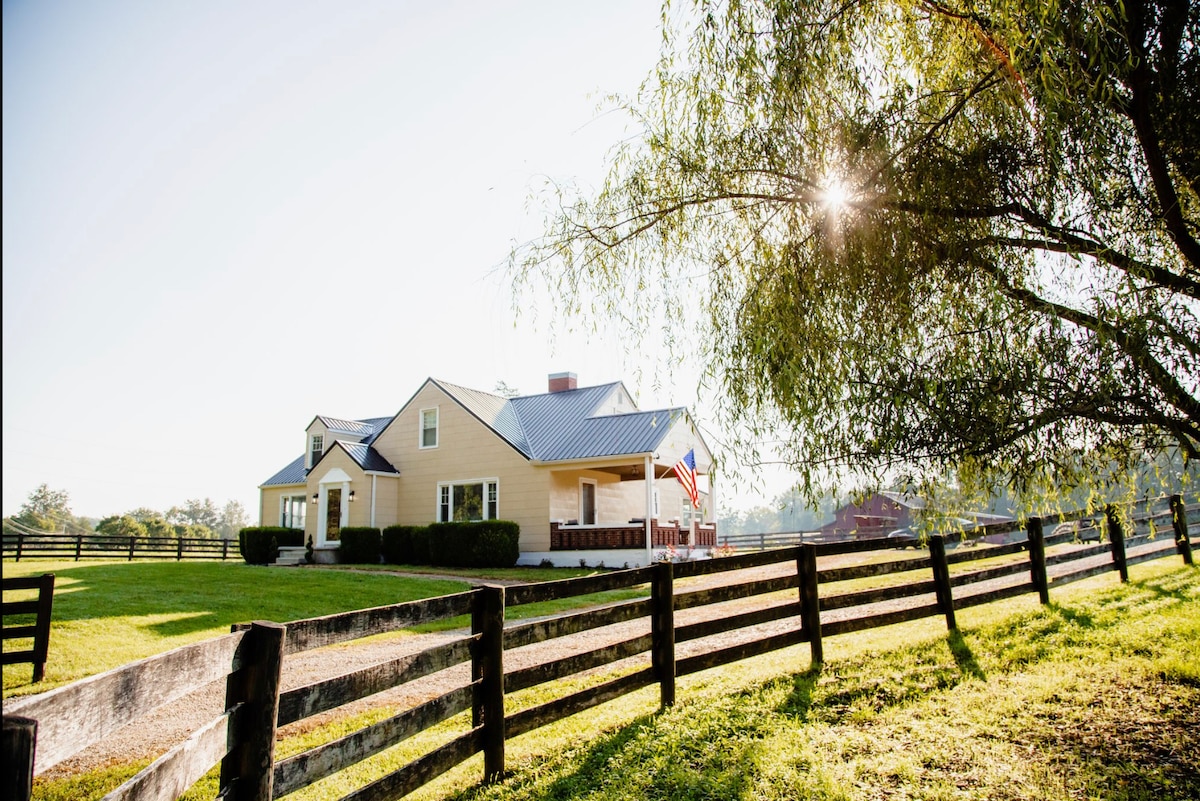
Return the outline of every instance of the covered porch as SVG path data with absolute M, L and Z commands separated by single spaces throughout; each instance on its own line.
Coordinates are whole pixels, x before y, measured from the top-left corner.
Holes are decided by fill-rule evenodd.
M 646 548 L 646 525 L 644 520 L 633 519 L 624 524 L 570 524 L 553 521 L 550 525 L 551 543 L 551 551 L 638 549 Z M 711 548 L 716 546 L 716 523 L 704 523 L 694 522 L 690 525 L 681 525 L 678 520 L 661 521 L 653 517 L 650 521 L 650 548 L 682 547 Z

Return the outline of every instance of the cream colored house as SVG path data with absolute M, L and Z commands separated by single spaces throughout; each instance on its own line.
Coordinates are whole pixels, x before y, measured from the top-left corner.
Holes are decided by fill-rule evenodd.
M 341 527 L 351 526 L 425 525 L 435 521 L 503 519 L 519 523 L 521 564 L 539 564 L 544 558 L 561 565 L 605 563 L 609 566 L 646 564 L 670 547 L 678 554 L 704 555 L 716 542 L 710 475 L 712 458 L 686 407 L 640 411 L 622 382 L 579 388 L 574 373 L 551 374 L 548 393 L 507 398 L 429 378 L 395 416 L 352 421 L 317 415 L 305 430 L 305 453 L 260 485 L 260 524 L 304 528 L 320 561 L 334 561 Z M 673 469 L 687 451 L 693 451 L 701 490 L 699 509 L 694 507 Z

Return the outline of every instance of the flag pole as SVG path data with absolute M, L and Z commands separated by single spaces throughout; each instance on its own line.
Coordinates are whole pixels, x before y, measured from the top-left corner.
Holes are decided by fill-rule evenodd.
M 645 484 L 646 488 L 645 509 L 645 530 L 646 566 L 653 565 L 652 526 L 654 466 L 653 454 L 647 454 L 644 458 L 646 479 Z

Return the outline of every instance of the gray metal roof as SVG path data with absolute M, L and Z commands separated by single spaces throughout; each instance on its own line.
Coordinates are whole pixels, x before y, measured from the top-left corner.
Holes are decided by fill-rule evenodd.
M 353 421 L 321 415 L 317 415 L 317 419 L 321 421 L 327 429 L 332 431 L 366 437 L 374 433 L 374 427 L 363 421 Z
M 683 407 L 614 415 L 595 415 L 596 411 L 621 383 L 617 382 L 585 388 L 518 397 L 509 399 L 443 382 L 435 383 L 529 459 L 539 461 L 557 461 L 636 454 L 652 452 L 665 436 L 671 424 L 687 412 Z
M 616 382 L 590 387 L 511 398 L 430 379 L 435 384 L 529 460 L 549 462 L 641 454 L 655 451 L 674 423 L 687 415 L 686 407 L 682 407 L 609 415 L 595 414 L 602 403 L 622 382 Z M 337 442 L 363 470 L 399 474 L 398 470 L 370 446 L 395 416 L 352 421 L 324 416 L 317 416 L 329 429 L 364 436 L 362 443 Z M 261 486 L 303 483 L 307 474 L 302 455 Z
M 572 430 L 555 439 L 537 458 L 546 461 L 571 460 L 655 452 L 673 423 L 686 415 L 686 408 L 679 408 L 592 417 L 583 420 Z
M 302 455 L 294 460 L 266 481 L 261 486 L 267 486 L 297 484 L 305 483 L 307 474 L 307 470 L 304 466 L 305 456 Z
M 386 473 L 400 474 L 398 470 L 372 447 L 361 443 L 338 442 L 337 445 L 343 448 L 362 470 Z

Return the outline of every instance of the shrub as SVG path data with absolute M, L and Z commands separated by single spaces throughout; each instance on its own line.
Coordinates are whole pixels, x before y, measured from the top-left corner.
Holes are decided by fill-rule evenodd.
M 278 551 L 282 540 L 287 545 L 295 538 L 297 546 L 303 544 L 303 532 L 283 527 L 247 527 L 238 531 L 239 551 L 246 564 L 270 564 L 278 558 Z
M 279 528 L 272 528 L 275 534 L 279 547 L 300 547 L 305 545 L 305 535 L 303 529 L 298 529 L 278 527 Z
M 413 563 L 420 565 L 429 565 L 433 564 L 431 557 L 431 543 L 432 533 L 430 527 L 426 526 L 414 527 L 412 534 L 412 549 Z
M 434 565 L 456 567 L 512 567 L 519 557 L 519 525 L 510 521 L 482 521 L 478 522 L 461 522 L 435 523 L 428 527 L 430 563 Z
M 382 551 L 385 562 L 393 564 L 430 565 L 427 528 L 422 526 L 394 525 L 384 529 L 382 533 Z
M 343 527 L 340 532 L 339 561 L 343 563 L 372 564 L 378 564 L 380 560 L 381 548 L 381 534 L 380 529 L 371 527 Z

